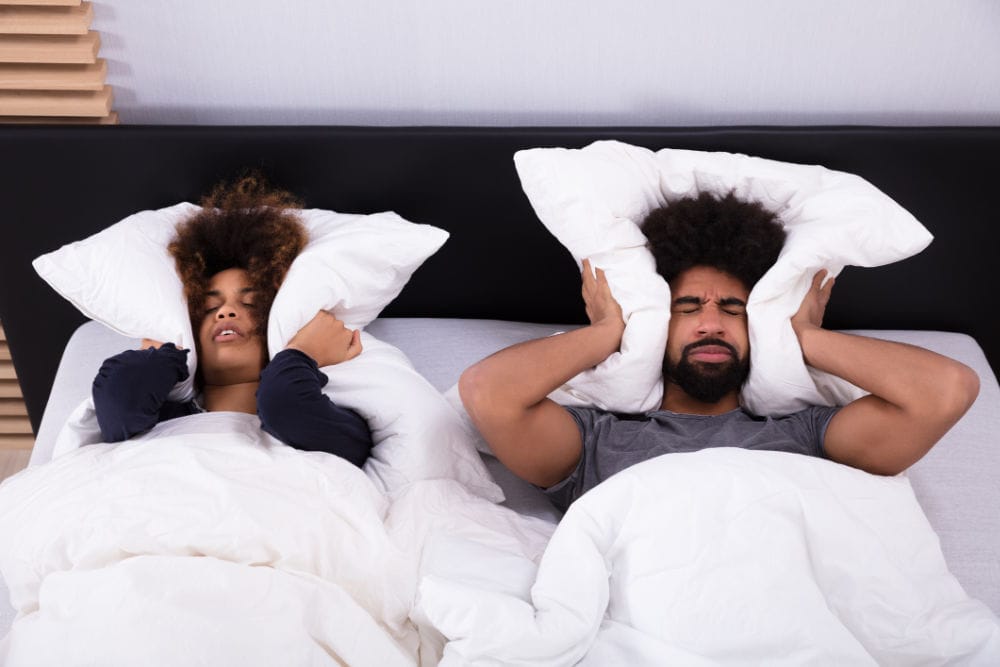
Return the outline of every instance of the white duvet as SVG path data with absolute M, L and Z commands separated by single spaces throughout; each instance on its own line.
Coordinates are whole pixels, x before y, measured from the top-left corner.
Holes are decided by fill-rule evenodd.
M 86 446 L 18 474 L 0 485 L 0 566 L 18 616 L 0 647 L 0 665 L 437 665 L 449 665 L 876 664 L 1000 664 L 1000 629 L 987 607 L 968 598 L 946 568 L 938 544 L 905 479 L 884 479 L 807 457 L 726 449 L 663 457 L 629 469 L 586 495 L 572 507 L 558 528 L 488 502 L 453 480 L 417 481 L 386 497 L 358 468 L 332 455 L 294 450 L 262 433 L 254 415 L 211 413 L 165 422 L 130 443 Z
M 968 597 L 946 567 L 939 545 L 905 478 L 881 478 L 822 460 L 795 455 L 724 448 L 664 456 L 626 470 L 586 494 L 571 507 L 550 540 L 535 577 L 518 591 L 502 579 L 456 573 L 427 574 L 421 585 L 421 610 L 449 640 L 442 665 L 873 665 L 1000 664 L 1000 625 L 986 606 Z M 479 572 L 503 572 L 507 556 L 500 553 L 492 566 L 485 552 Z
M 412 611 L 425 549 L 434 552 L 460 540 L 539 559 L 553 527 L 488 502 L 451 479 L 413 483 L 393 496 L 384 496 L 360 469 L 327 453 L 294 450 L 261 431 L 257 416 L 214 412 L 163 422 L 146 434 L 119 444 L 94 444 L 69 451 L 44 465 L 31 467 L 0 484 L 0 566 L 17 616 L 9 634 L 0 643 L 0 664 L 10 666 L 210 665 L 214 666 L 334 665 L 381 666 L 437 664 L 444 641 Z
M 261 432 L 255 415 L 208 413 L 163 423 L 142 437 L 116 445 L 96 444 L 72 451 L 45 465 L 30 468 L 0 486 L 0 565 L 18 616 L 3 646 L 7 665 L 117 665 L 414 664 L 416 636 L 407 620 L 415 573 L 407 558 L 393 546 L 382 521 L 389 504 L 360 470 L 336 457 L 293 450 Z

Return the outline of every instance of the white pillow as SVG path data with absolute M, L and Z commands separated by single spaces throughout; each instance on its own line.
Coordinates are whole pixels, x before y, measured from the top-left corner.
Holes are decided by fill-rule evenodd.
M 176 386 L 169 396 L 170 400 L 182 401 L 192 399 L 195 364 L 194 340 L 182 283 L 167 249 L 177 224 L 200 210 L 198 206 L 187 202 L 166 208 L 136 213 L 93 235 L 35 259 L 32 266 L 45 281 L 89 318 L 103 323 L 122 335 L 134 338 L 146 338 L 173 343 L 191 351 L 188 356 L 189 378 Z
M 655 264 L 639 226 L 650 210 L 702 191 L 722 195 L 732 191 L 741 198 L 755 200 L 779 215 L 789 235 L 777 262 L 753 288 L 748 303 L 752 371 L 742 393 L 742 404 L 753 413 L 770 415 L 787 414 L 811 405 L 843 405 L 864 393 L 844 380 L 806 368 L 790 322 L 817 271 L 825 268 L 835 277 L 845 265 L 876 266 L 913 256 L 928 245 L 933 237 L 910 213 L 865 180 L 853 174 L 735 154 L 668 149 L 654 151 L 614 141 L 598 141 L 582 149 L 545 148 L 519 151 L 514 158 L 523 188 L 541 221 L 580 263 L 584 257 L 606 270 L 613 293 L 623 307 L 627 324 L 621 352 L 570 381 L 554 398 L 562 403 L 566 397 L 615 411 L 641 412 L 657 408 L 662 400 L 661 366 L 669 320 L 669 289 L 655 271 Z
M 323 391 L 339 405 L 353 409 L 368 421 L 376 446 L 364 465 L 364 470 L 381 491 L 389 493 L 402 488 L 410 482 L 427 479 L 455 479 L 473 493 L 496 503 L 504 501 L 504 493 L 492 478 L 477 450 L 480 440 L 476 431 L 468 427 L 464 414 L 456 411 L 439 391 L 413 367 L 406 355 L 397 348 L 363 331 L 362 336 L 363 354 L 350 361 L 322 368 L 330 380 Z
M 182 285 L 167 247 L 178 223 L 200 210 L 194 204 L 183 203 L 168 208 L 137 213 L 88 238 L 37 258 L 33 265 L 41 277 L 85 314 L 128 337 L 170 341 L 189 349 L 188 362 L 192 377 L 172 390 L 171 400 L 189 400 L 193 395 L 193 377 L 196 364 L 194 340 Z M 268 325 L 270 356 L 284 349 L 289 339 L 321 309 L 330 310 L 350 328 L 363 328 L 398 294 L 416 269 L 448 239 L 448 233 L 436 227 L 411 223 L 391 212 L 355 216 L 310 208 L 299 213 L 309 235 L 309 243 L 294 261 L 272 305 Z M 495 502 L 503 498 L 470 441 L 455 436 L 462 422 L 436 389 L 416 373 L 400 351 L 366 336 L 362 355 L 341 366 L 322 369 L 332 378 L 325 391 L 338 404 L 355 409 L 369 421 L 376 446 L 366 470 L 386 492 L 406 482 L 435 477 L 455 479 Z M 348 385 L 338 381 L 343 375 L 350 378 Z M 344 387 L 345 395 L 340 397 L 337 387 Z

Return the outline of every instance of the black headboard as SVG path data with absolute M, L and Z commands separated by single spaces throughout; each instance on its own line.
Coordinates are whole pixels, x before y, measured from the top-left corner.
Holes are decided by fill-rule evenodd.
M 829 327 L 936 329 L 970 333 L 984 347 L 994 369 L 1000 369 L 1000 299 L 993 265 L 1000 261 L 1000 223 L 993 195 L 1000 152 L 1000 128 L 756 127 L 706 128 L 474 128 L 138 126 L 80 127 L 11 126 L 0 128 L 0 240 L 0 314 L 36 432 L 63 348 L 83 317 L 38 278 L 29 264 L 35 256 L 89 235 L 135 211 L 196 199 L 211 185 L 248 167 L 260 167 L 275 183 L 303 196 L 308 206 L 358 213 L 393 210 L 413 221 L 433 224 L 451 231 L 451 240 L 423 266 L 384 315 L 498 318 L 547 322 L 583 321 L 578 279 L 572 259 L 538 222 L 520 188 L 511 156 L 518 149 L 538 146 L 580 147 L 600 138 L 615 138 L 655 149 L 667 147 L 738 152 L 792 162 L 815 164 L 860 174 L 909 209 L 937 237 L 930 247 L 915 258 L 877 269 L 847 269 L 841 277 L 828 312 Z

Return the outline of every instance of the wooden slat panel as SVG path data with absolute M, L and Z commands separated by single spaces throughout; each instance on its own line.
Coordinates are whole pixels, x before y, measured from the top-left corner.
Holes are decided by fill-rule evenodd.
M 100 38 L 97 32 L 91 31 L 84 35 L 60 36 L 50 36 L 0 35 L 0 63 L 44 63 L 83 64 L 94 63 L 100 47 Z
M 62 91 L 0 91 L 0 116 L 39 116 L 68 117 L 72 116 L 101 117 L 106 116 L 111 112 L 112 90 L 110 86 L 106 86 L 100 91 L 82 91 L 78 92 Z
M 0 416 L 0 435 L 30 435 L 32 431 L 30 420 L 26 417 L 8 416 Z
M 2 4 L 7 5 L 47 6 L 76 6 L 81 4 L 81 0 L 2 0 Z
M 66 7 L 0 6 L 0 34 L 43 35 L 83 35 L 87 33 L 93 18 L 93 10 L 90 2 L 83 2 L 76 6 Z
M 4 341 L 0 341 L 0 361 L 8 361 L 12 359 L 10 352 L 8 344 Z
M 98 59 L 96 63 L 83 65 L 23 64 L 0 64 L 0 90 L 101 90 L 105 83 L 107 72 L 107 62 L 103 59 Z
M 119 124 L 119 118 L 117 112 L 111 111 L 107 116 L 99 117 L 82 117 L 78 116 L 66 117 L 40 117 L 18 116 L 4 116 L 0 115 L 0 124 L 54 124 L 65 125 L 86 124 L 115 125 Z
M 21 398 L 22 396 L 20 386 L 16 381 L 4 380 L 0 380 L 0 398 Z
M 27 417 L 27 410 L 23 400 L 17 399 L 0 399 L 0 416 L 6 416 Z
M 34 444 L 34 435 L 19 435 L 0 435 L 0 449 L 11 450 L 31 450 Z
M 16 380 L 16 374 L 13 365 L 11 361 L 0 361 L 0 380 Z
M 6 342 L 6 335 L 1 322 L 0 324 L 0 341 L 5 342 Z

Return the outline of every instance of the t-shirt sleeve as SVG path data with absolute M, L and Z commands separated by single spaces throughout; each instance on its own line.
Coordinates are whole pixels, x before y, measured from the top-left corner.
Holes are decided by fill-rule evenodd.
M 831 419 L 841 409 L 838 407 L 812 406 L 784 418 L 785 426 L 792 432 L 794 440 L 807 450 L 801 453 L 828 459 L 823 444 L 827 427 Z
M 92 384 L 92 394 L 98 423 L 104 442 L 120 442 L 148 430 L 164 419 L 190 413 L 182 404 L 168 402 L 167 397 L 175 384 L 189 377 L 186 361 L 188 350 L 178 350 L 171 342 L 156 348 L 125 351 L 105 360 Z
M 328 380 L 311 357 L 297 350 L 288 349 L 278 353 L 264 368 L 257 394 L 257 408 L 263 429 L 287 444 L 298 449 L 312 451 L 323 451 L 340 456 L 360 467 L 368 457 L 373 446 L 372 436 L 366 420 L 352 410 L 337 405 L 321 392 Z
M 569 505 L 581 495 L 582 482 L 587 468 L 594 455 L 596 418 L 600 414 L 597 410 L 583 407 L 563 406 L 566 411 L 572 416 L 580 431 L 582 444 L 581 456 L 575 469 L 564 479 L 552 486 L 541 489 L 555 507 L 564 512 L 568 509 Z

